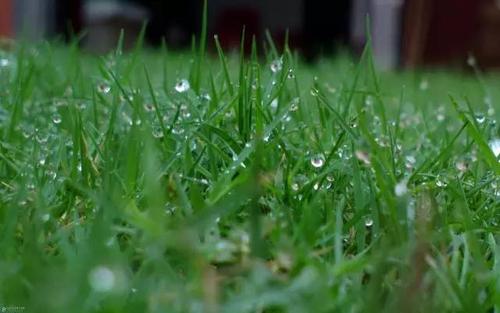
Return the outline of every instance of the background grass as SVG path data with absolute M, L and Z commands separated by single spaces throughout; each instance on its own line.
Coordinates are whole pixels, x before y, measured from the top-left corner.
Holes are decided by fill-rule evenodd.
M 1 52 L 0 93 L 0 307 L 9 311 L 48 312 L 500 312 L 500 189 L 498 156 L 489 147 L 500 134 L 498 125 L 500 92 L 498 76 L 445 71 L 426 71 L 375 73 L 370 48 L 355 62 L 347 56 L 323 59 L 310 66 L 286 48 L 274 47 L 272 41 L 253 46 L 251 55 L 236 52 L 225 55 L 215 39 L 216 51 L 206 54 L 204 41 L 186 54 L 147 50 L 140 41 L 134 51 L 122 54 L 121 48 L 103 57 L 86 55 L 74 45 L 67 47 L 50 44 L 19 46 L 14 52 Z

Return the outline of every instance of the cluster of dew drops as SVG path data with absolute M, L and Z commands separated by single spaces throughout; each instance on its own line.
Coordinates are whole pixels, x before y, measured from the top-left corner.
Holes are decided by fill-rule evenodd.
M 64 122 L 63 117 L 64 107 L 74 105 L 78 110 L 84 112 L 92 105 L 88 99 L 73 99 L 73 90 L 69 86 L 62 97 L 49 100 L 45 102 L 36 102 L 31 106 L 25 106 L 25 113 L 32 122 L 24 122 L 18 125 L 18 129 L 25 139 L 33 140 L 39 145 L 24 145 L 24 152 L 28 155 L 36 157 L 37 162 L 36 166 L 44 169 L 44 174 L 52 180 L 60 179 L 56 169 L 49 161 L 54 158 L 55 151 L 50 148 L 62 140 L 69 155 L 73 155 L 71 139 L 60 136 L 60 127 Z M 179 78 L 173 87 L 173 91 L 181 96 L 186 96 L 186 103 L 180 105 L 181 117 L 179 121 L 192 119 L 187 96 L 191 88 L 190 82 L 184 78 Z M 157 106 L 143 98 L 145 110 L 151 120 L 151 133 L 154 138 L 162 139 L 164 135 L 164 130 L 157 119 Z M 492 133 L 495 128 L 494 111 L 491 97 L 487 96 L 484 101 L 488 110 L 483 114 L 478 114 L 474 117 L 478 125 L 493 124 Z M 369 167 L 371 162 L 369 152 L 358 150 L 351 154 L 348 148 L 340 149 L 337 156 L 342 159 L 356 158 L 363 164 Z M 141 124 L 140 120 L 132 120 L 130 109 L 126 104 L 126 99 L 122 99 L 121 119 L 125 130 L 136 124 Z M 419 116 L 403 112 L 399 126 L 403 128 L 409 128 L 417 126 L 423 122 Z M 466 172 L 469 168 L 469 163 L 477 161 L 477 151 L 473 150 L 470 156 L 456 159 L 456 169 L 460 172 Z M 411 170 L 416 167 L 418 150 L 402 155 L 405 170 Z M 317 153 L 310 156 L 310 164 L 314 170 L 320 170 L 327 164 L 323 153 Z M 164 121 L 167 125 L 177 106 L 171 103 L 165 107 L 164 101 L 160 101 Z M 113 83 L 105 81 L 96 83 L 96 91 L 106 97 L 111 94 Z M 269 66 L 274 81 L 276 75 L 283 71 L 284 66 L 282 57 L 272 61 Z M 399 197 L 405 196 L 408 191 L 406 178 L 402 178 L 394 188 L 394 194 Z M 500 138 L 491 137 L 488 145 L 497 159 L 500 154 Z M 15 65 L 15 60 L 5 57 L 0 57 L 0 71 L 7 71 Z M 29 165 L 21 175 L 26 177 L 26 182 L 34 181 L 34 165 Z M 436 111 L 436 122 L 441 123 L 446 121 L 444 106 L 440 104 Z M 427 79 L 423 79 L 419 86 L 420 92 L 427 92 L 431 86 Z M 173 134 L 182 136 L 185 130 L 182 124 L 178 123 L 172 130 Z M 290 112 L 298 111 L 300 100 L 296 97 L 288 108 Z M 435 180 L 436 187 L 446 187 L 446 178 L 438 175 Z M 433 144 L 425 136 L 421 138 L 420 146 L 424 148 Z M 301 183 L 299 179 L 291 184 L 292 190 L 299 192 Z M 382 146 L 387 146 L 388 138 L 376 137 L 377 143 Z M 208 93 L 203 93 L 198 100 L 205 103 L 211 100 Z M 381 127 L 380 119 L 376 116 L 373 116 L 374 130 Z M 271 109 L 277 110 L 279 104 L 277 99 L 273 99 L 269 102 Z M 369 108 L 373 106 L 374 99 L 368 95 L 364 104 Z M 333 185 L 333 176 L 329 175 L 326 180 L 327 189 Z M 295 74 L 293 69 L 288 69 L 287 79 L 295 79 Z M 0 107 L 0 117 L 5 120 L 6 110 Z M 286 113 L 283 117 L 285 122 L 289 122 L 292 116 Z M 318 95 L 317 90 L 313 88 L 310 93 L 313 97 Z M 312 189 L 317 190 L 324 186 L 315 183 Z M 373 223 L 372 219 L 367 219 L 366 226 L 371 227 Z M 26 183 L 28 189 L 34 189 L 34 183 Z M 500 196 L 500 189 L 495 185 L 495 193 Z M 191 145 L 192 149 L 196 149 L 196 143 L 193 139 Z M 139 92 L 132 92 L 129 97 L 137 96 Z M 108 115 L 107 108 L 103 108 L 103 115 Z M 403 148 L 397 143 L 396 147 L 400 152 Z M 81 162 L 76 167 L 81 171 Z M 269 134 L 263 140 L 269 141 Z M 356 127 L 355 123 L 350 127 Z
M 73 151 L 74 147 L 72 135 L 68 130 L 65 119 L 71 119 L 70 111 L 74 109 L 78 110 L 84 119 L 92 117 L 94 107 L 93 100 L 76 96 L 72 87 L 68 86 L 62 95 L 44 98 L 43 97 L 28 99 L 23 107 L 21 122 L 14 128 L 23 142 L 22 147 L 12 159 L 25 159 L 20 170 L 21 183 L 26 191 L 33 191 L 38 188 L 40 179 L 47 179 L 55 183 L 63 183 L 65 173 L 61 172 L 60 163 L 62 154 L 68 156 L 72 160 L 77 159 L 76 169 L 80 172 L 82 171 L 82 161 L 78 155 L 73 158 L 73 154 L 79 154 Z M 175 112 L 180 108 L 180 115 L 177 123 L 171 131 L 174 135 L 182 136 L 184 129 L 182 122 L 191 118 L 188 102 L 176 104 L 163 101 L 155 106 L 150 99 L 141 99 L 144 104 L 145 117 L 150 119 L 151 133 L 154 138 L 161 139 L 164 135 L 165 128 L 160 126 L 155 110 L 159 107 L 164 110 L 163 120 L 164 124 L 170 124 Z M 120 95 L 120 106 L 118 118 L 119 129 L 125 131 L 134 125 L 139 125 L 143 122 L 139 119 L 132 120 L 131 110 L 126 100 L 131 100 L 140 94 L 137 90 L 132 90 L 128 99 Z M 13 55 L 5 56 L 0 53 L 0 77 L 10 79 L 17 63 Z M 111 102 L 114 84 L 106 79 L 95 82 L 95 92 Z M 188 79 L 179 79 L 172 88 L 174 93 L 185 94 L 191 89 Z M 0 104 L 0 121 L 2 128 L 6 126 L 10 118 L 10 112 Z M 98 116 L 104 121 L 109 118 L 110 110 L 107 106 L 98 106 Z M 206 103 L 211 97 L 206 93 L 200 96 L 200 102 Z M 196 149 L 196 143 L 193 139 L 190 143 L 191 149 Z M 28 200 L 22 199 L 18 204 L 23 205 L 27 204 Z M 97 131 L 98 125 L 93 126 L 97 126 L 88 131 Z M 43 221 L 48 220 L 44 214 Z M 104 134 L 96 133 L 97 137 Z M 8 90 L 3 92 L 8 94 Z M 179 140 L 180 145 L 183 140 Z

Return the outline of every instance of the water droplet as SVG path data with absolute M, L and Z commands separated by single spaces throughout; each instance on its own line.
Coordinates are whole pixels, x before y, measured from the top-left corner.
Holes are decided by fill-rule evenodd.
M 5 67 L 9 66 L 10 62 L 8 59 L 4 58 L 0 59 L 0 67 Z
M 425 79 L 423 79 L 420 83 L 419 88 L 421 89 L 419 90 L 425 91 L 429 88 L 429 84 L 427 80 Z
M 324 165 L 325 161 L 324 156 L 322 154 L 318 154 L 318 155 L 313 156 L 310 161 L 312 166 L 315 168 L 320 168 Z
M 196 150 L 197 146 L 197 144 L 195 140 L 193 140 L 191 141 L 189 146 L 191 151 L 192 151 Z
M 364 223 L 366 227 L 372 227 L 374 223 L 373 219 L 369 218 L 365 218 L 365 219 Z
M 48 170 L 46 173 L 48 177 L 52 178 L 50 179 L 55 179 L 57 177 L 57 173 L 56 172 L 52 170 Z
M 376 137 L 375 140 L 381 147 L 389 147 L 390 145 L 390 141 L 388 137 L 383 135 L 380 137 Z M 397 152 L 400 152 L 402 148 L 400 143 L 396 143 L 395 147 Z
M 490 116 L 490 117 L 494 115 L 495 113 L 495 109 L 491 106 L 490 106 L 487 111 L 488 116 Z
M 62 119 L 60 115 L 59 114 L 55 114 L 52 116 L 52 120 L 54 124 L 60 124 L 62 121 Z
M 113 246 L 115 242 L 116 241 L 114 236 L 109 237 L 105 242 L 105 245 L 109 247 Z
M 130 126 L 134 125 L 133 124 L 133 122 L 129 115 L 125 112 L 122 112 L 122 116 L 125 122 Z
M 150 112 L 155 110 L 155 107 L 153 103 L 145 103 L 144 106 L 145 111 Z
M 270 104 L 270 105 L 272 109 L 276 109 L 278 106 L 278 99 L 276 98 L 272 100 Z
M 174 87 L 177 92 L 182 93 L 183 93 L 189 90 L 190 89 L 190 85 L 189 81 L 185 79 L 181 79 L 176 83 L 175 87 Z
M 299 184 L 295 182 L 293 184 L 292 182 L 291 189 L 294 191 L 298 191 L 299 189 Z
M 474 149 L 473 149 L 470 154 L 470 159 L 472 162 L 476 162 L 477 160 L 477 151 Z
M 333 175 L 329 175 L 326 177 L 327 181 L 332 182 L 334 181 L 334 176 Z
M 38 163 L 40 164 L 38 165 L 44 166 L 46 162 L 46 159 L 44 158 L 40 158 Z
M 476 114 L 475 118 L 478 123 L 480 124 L 484 123 L 484 122 L 486 119 L 484 115 L 482 114 Z
M 367 152 L 359 150 L 358 150 L 354 152 L 357 159 L 363 162 L 364 164 L 369 165 L 371 164 L 370 157 L 370 156 Z
M 102 84 L 99 84 L 97 88 L 98 92 L 105 94 L 109 93 L 111 89 L 112 88 L 108 85 L 104 83 L 100 83 Z
M 437 187 L 446 187 L 447 185 L 446 181 L 445 181 L 440 177 L 438 177 L 435 183 Z
M 41 144 L 44 144 L 48 142 L 49 136 L 47 133 L 39 132 L 38 131 L 35 137 L 36 141 Z
M 161 127 L 154 127 L 152 130 L 152 135 L 153 137 L 158 139 L 163 138 L 164 134 L 163 135 L 163 131 Z
M 458 170 L 463 173 L 467 171 L 468 167 L 468 164 L 464 161 L 457 161 L 455 165 L 457 169 Z
M 49 221 L 50 217 L 50 214 L 46 213 L 44 214 L 40 217 L 41 221 L 45 223 Z
M 366 106 L 371 107 L 373 104 L 373 97 L 370 95 L 368 95 L 365 100 L 365 104 Z
M 294 98 L 291 102 L 290 106 L 289 111 L 293 112 L 298 110 L 299 106 L 299 98 Z
M 289 69 L 287 76 L 288 79 L 294 79 L 295 77 L 295 75 L 293 69 Z
M 494 139 L 489 142 L 489 146 L 495 156 L 498 158 L 500 154 L 500 139 L 496 138 L 498 139 Z
M 88 278 L 89 283 L 92 289 L 97 292 L 109 292 L 114 288 L 115 284 L 115 279 L 116 281 L 115 275 L 112 270 L 105 266 L 97 266 L 90 271 Z
M 408 155 L 405 157 L 406 163 L 406 167 L 409 169 L 413 168 L 413 167 L 416 163 L 416 158 L 412 155 Z
M 472 55 L 470 54 L 467 59 L 467 64 L 471 67 L 475 67 L 477 63 L 476 60 L 476 58 Z
M 313 97 L 317 97 L 319 93 L 318 89 L 317 89 L 313 87 L 312 89 L 311 87 L 310 93 Z
M 313 186 L 313 188 L 316 192 L 318 190 L 320 186 L 319 182 L 315 183 Z
M 324 85 L 328 92 L 332 94 L 335 94 L 337 92 L 337 88 L 334 87 L 327 83 L 324 84 Z
M 407 185 L 407 181 L 406 180 L 402 180 L 395 185 L 394 190 L 396 196 L 399 197 L 404 196 L 408 191 Z
M 279 59 L 273 60 L 270 65 L 270 68 L 273 73 L 276 73 L 282 70 L 283 63 L 281 58 Z
M 23 137 L 25 137 L 27 139 L 31 137 L 32 135 L 33 137 L 34 132 L 32 128 L 28 127 L 23 127 L 22 132 Z
M 77 108 L 80 110 L 84 110 L 86 107 L 86 103 L 84 102 L 79 102 L 81 103 L 77 104 Z
M 211 96 L 207 93 L 203 93 L 200 97 L 202 101 L 208 102 L 211 101 Z

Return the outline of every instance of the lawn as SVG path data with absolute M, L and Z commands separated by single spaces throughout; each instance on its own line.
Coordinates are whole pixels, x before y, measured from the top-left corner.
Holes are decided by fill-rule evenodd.
M 360 59 L 343 55 L 323 58 L 309 65 L 287 47 L 275 47 L 271 40 L 257 43 L 249 54 L 224 51 L 211 39 L 209 52 L 203 42 L 190 52 L 172 52 L 164 47 L 153 51 L 139 44 L 132 52 L 114 51 L 102 57 L 85 54 L 74 45 L 62 46 L 55 43 L 20 45 L 0 54 L 0 310 L 8 312 L 500 312 L 500 170 L 499 157 L 500 75 L 482 73 L 471 58 L 467 71 L 450 70 L 377 72 L 368 45 Z

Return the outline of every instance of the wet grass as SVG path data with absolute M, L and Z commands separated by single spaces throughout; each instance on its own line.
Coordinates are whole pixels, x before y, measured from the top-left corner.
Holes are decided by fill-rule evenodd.
M 207 54 L 203 44 L 189 53 L 147 50 L 139 43 L 134 52 L 122 53 L 120 48 L 104 57 L 89 56 L 73 46 L 63 47 L 52 44 L 19 47 L 13 52 L 1 52 L 0 132 L 0 308 L 32 312 L 500 312 L 500 190 L 498 154 L 499 81 L 498 76 L 441 71 L 424 72 L 376 73 L 369 48 L 356 62 L 347 57 L 326 58 L 313 65 L 305 64 L 286 47 L 275 47 L 271 41 L 264 42 L 265 54 L 254 44 L 251 55 L 240 53 L 225 55 L 215 39 L 215 51 Z

